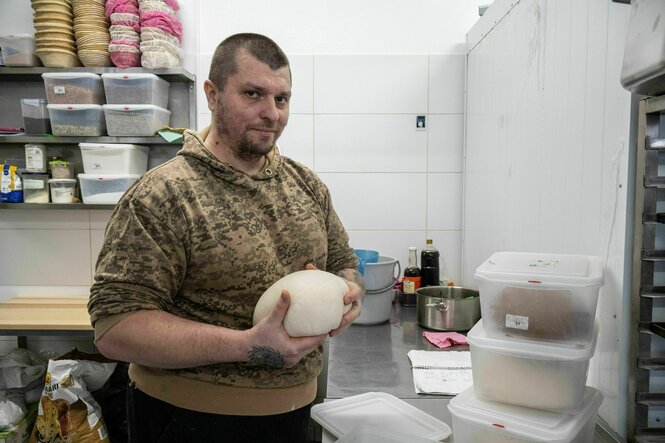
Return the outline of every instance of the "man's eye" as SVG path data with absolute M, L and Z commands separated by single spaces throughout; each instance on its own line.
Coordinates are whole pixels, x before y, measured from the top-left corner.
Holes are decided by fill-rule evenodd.
M 289 99 L 288 97 L 276 97 L 276 102 L 279 103 L 283 104 L 288 103 Z
M 258 97 L 258 92 L 254 91 L 248 91 L 247 90 L 246 95 L 251 98 L 255 98 Z

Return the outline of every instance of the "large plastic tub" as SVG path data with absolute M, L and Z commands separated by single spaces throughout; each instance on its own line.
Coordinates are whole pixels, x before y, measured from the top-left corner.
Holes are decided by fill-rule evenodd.
M 473 381 L 476 396 L 480 399 L 557 412 L 573 414 L 581 409 L 590 359 L 594 354 L 598 332 L 598 323 L 594 328 L 594 339 L 587 347 L 573 348 L 547 345 L 536 342 L 507 340 L 490 337 L 486 335 L 482 321 L 479 321 L 467 334 L 471 354 Z
M 482 321 L 488 336 L 512 339 L 539 340 L 562 346 L 587 346 L 593 339 L 593 328 L 599 290 L 603 283 L 603 264 L 599 257 L 542 253 L 499 252 L 494 254 L 476 269 L 475 278 L 480 293 Z
M 88 204 L 116 204 L 125 192 L 140 176 L 140 174 L 78 174 L 80 184 L 83 203 Z
M 167 108 L 170 83 L 154 74 L 146 73 L 105 73 L 101 75 L 103 81 L 107 103 L 110 104 L 151 104 L 163 108 Z
M 55 105 L 49 104 L 47 106 L 50 116 L 53 135 L 66 136 L 100 136 L 106 134 L 106 127 L 103 110 L 102 106 L 93 104 L 73 105 Z
M 145 173 L 147 169 L 149 148 L 146 146 L 130 144 L 96 143 L 79 143 L 83 162 L 84 172 L 87 174 L 141 174 Z
M 484 401 L 475 396 L 473 386 L 455 397 L 447 404 L 452 416 L 454 443 L 538 443 L 544 442 L 553 443 L 589 443 L 594 441 L 597 411 L 603 400 L 602 395 L 598 390 L 590 387 L 585 388 L 581 411 L 574 415 L 556 413 Z
M 170 117 L 170 111 L 154 105 L 115 105 L 105 104 L 104 108 L 106 123 L 109 135 L 114 136 L 153 136 L 160 129 L 169 125 Z
M 41 66 L 39 59 L 34 55 L 35 47 L 35 40 L 33 36 L 28 34 L 18 34 L 16 35 L 4 35 L 0 36 L 0 49 L 2 53 L 2 59 L 5 66 Z
M 104 92 L 101 77 L 97 74 L 82 72 L 65 72 L 63 73 L 43 73 L 42 76 L 44 83 L 48 104 L 104 104 Z

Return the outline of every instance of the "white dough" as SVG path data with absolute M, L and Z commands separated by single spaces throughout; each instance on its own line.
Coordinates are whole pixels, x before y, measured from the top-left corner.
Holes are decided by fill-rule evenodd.
M 253 318 L 254 325 L 270 314 L 280 297 L 283 290 L 287 290 L 292 299 L 284 320 L 284 327 L 289 336 L 296 337 L 309 336 L 325 334 L 339 326 L 342 316 L 350 309 L 351 305 L 344 306 L 343 296 L 348 292 L 349 288 L 345 280 L 338 276 L 321 270 L 301 270 L 288 275 L 280 279 L 267 289 L 259 300 L 255 308 Z

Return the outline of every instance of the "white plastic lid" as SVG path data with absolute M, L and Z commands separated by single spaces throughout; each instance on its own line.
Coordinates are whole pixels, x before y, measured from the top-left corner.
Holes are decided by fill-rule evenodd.
M 452 415 L 470 422 L 484 429 L 507 434 L 511 437 L 526 441 L 560 443 L 572 441 L 586 423 L 595 417 L 603 399 L 602 394 L 597 390 L 591 387 L 586 387 L 582 405 L 582 410 L 578 413 L 571 415 L 481 400 L 476 397 L 472 386 L 453 398 L 448 404 L 448 408 Z
M 155 74 L 149 73 L 104 73 L 100 75 L 103 78 L 118 79 L 122 80 L 143 79 L 152 79 L 163 80 Z
M 137 179 L 141 177 L 141 174 L 86 174 L 82 173 L 77 175 L 79 179 L 88 180 L 97 180 L 101 181 L 105 180 L 126 179 Z
M 467 334 L 467 339 L 471 347 L 475 346 L 489 350 L 496 353 L 522 358 L 530 358 L 540 360 L 565 360 L 569 361 L 586 360 L 590 359 L 594 354 L 599 331 L 599 323 L 596 319 L 594 326 L 593 339 L 591 343 L 583 346 L 573 347 L 569 347 L 546 343 L 534 340 L 513 340 L 489 337 L 485 332 L 481 319 Z
M 92 109 L 102 111 L 103 109 L 101 105 L 93 104 L 48 104 L 46 109 L 63 110 L 69 111 L 84 110 L 88 110 Z
M 126 111 L 131 112 L 131 111 L 154 110 L 158 110 L 170 114 L 171 112 L 164 108 L 155 105 L 149 104 L 103 104 L 104 109 L 109 109 L 115 111 Z
M 130 144 L 110 143 L 79 143 L 80 150 L 110 150 L 114 149 L 129 150 L 140 150 L 144 152 L 149 152 L 149 147 L 141 145 Z
M 496 252 L 476 269 L 474 277 L 482 279 L 508 282 L 525 283 L 534 281 L 546 284 L 586 286 L 603 286 L 603 265 L 601 259 L 594 256 L 541 253 L 506 252 Z
M 381 427 L 362 424 L 338 439 L 336 443 L 402 443 L 406 442 L 411 443 L 438 443 L 438 441 L 427 438 L 417 437 L 413 435 L 409 435 L 393 430 L 387 430 Z
M 360 425 L 367 425 L 379 427 L 389 432 L 393 431 L 416 437 L 427 438 L 437 441 L 445 439 L 451 435 L 451 429 L 447 424 L 439 420 L 392 395 L 380 392 L 370 392 L 314 405 L 311 410 L 311 417 L 336 437 L 340 438 Z
M 43 73 L 41 78 L 50 79 L 64 79 L 85 78 L 92 78 L 101 79 L 98 74 L 83 72 L 55 72 L 51 73 Z

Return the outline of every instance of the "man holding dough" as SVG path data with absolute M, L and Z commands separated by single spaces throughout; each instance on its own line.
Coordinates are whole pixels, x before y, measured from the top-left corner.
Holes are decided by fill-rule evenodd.
M 99 351 L 111 358 L 129 362 L 128 425 L 131 442 L 223 441 L 228 442 L 305 442 L 310 406 L 316 395 L 316 378 L 322 367 L 322 344 L 327 334 L 291 338 L 282 325 L 291 300 L 285 291 L 269 315 L 252 326 L 253 309 L 264 291 L 280 278 L 297 271 L 316 268 L 342 276 L 348 286 L 343 302 L 352 308 L 340 318 L 339 327 L 327 332 L 331 337 L 341 332 L 359 316 L 365 288 L 348 237 L 334 209 L 328 189 L 310 169 L 280 154 L 276 142 L 288 122 L 291 91 L 291 73 L 287 57 L 274 41 L 259 34 L 236 34 L 223 41 L 216 50 L 204 88 L 213 124 L 200 132 L 187 131 L 179 155 L 146 173 L 121 199 L 107 226 L 88 305 Z

